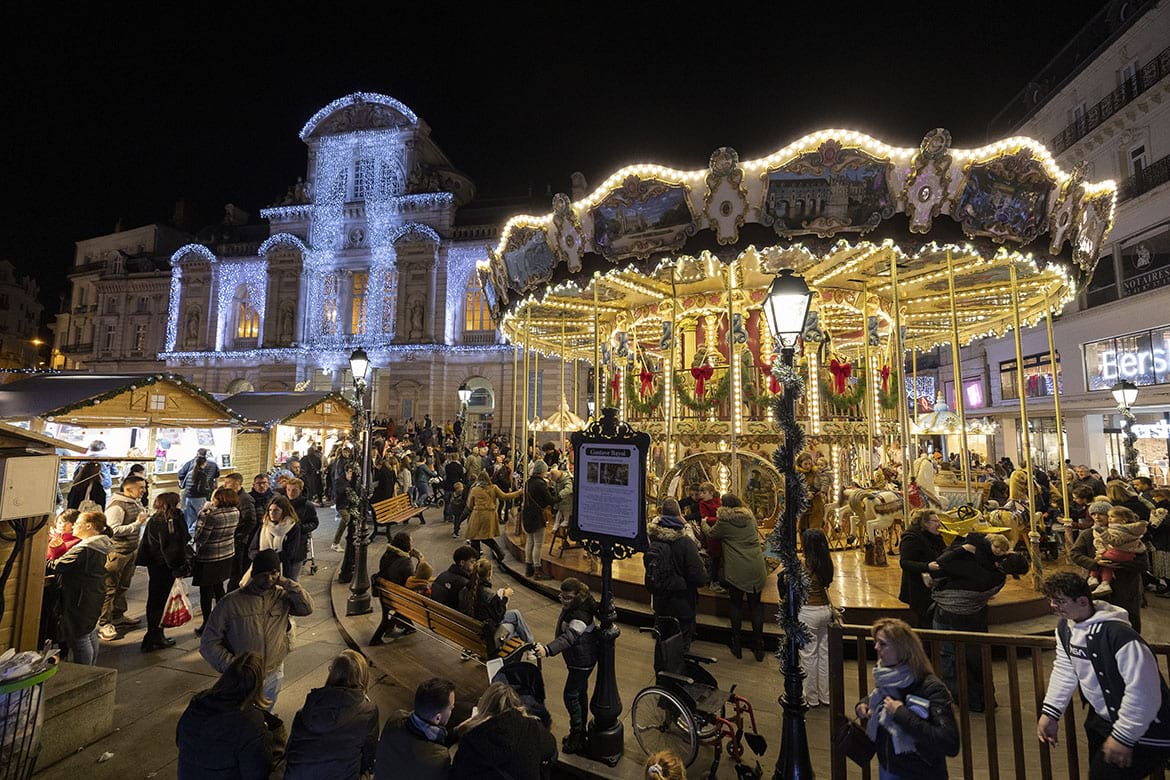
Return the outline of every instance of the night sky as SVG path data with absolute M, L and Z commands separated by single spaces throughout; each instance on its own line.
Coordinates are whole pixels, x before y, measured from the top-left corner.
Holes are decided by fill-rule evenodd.
M 7 150 L 3 180 L 9 204 L 3 224 L 3 255 L 41 282 L 47 321 L 56 310 L 76 241 L 110 232 L 120 218 L 126 228 L 168 219 L 176 199 L 191 199 L 206 223 L 218 221 L 228 201 L 253 213 L 275 201 L 305 168 L 305 148 L 296 133 L 317 108 L 358 89 L 386 93 L 409 105 L 430 125 L 435 142 L 475 181 L 482 198 L 569 190 L 568 175 L 580 169 L 593 187 L 622 164 L 651 161 L 685 169 L 705 168 L 711 150 L 728 144 L 745 160 L 766 154 L 810 131 L 835 125 L 864 131 L 894 145 L 915 146 L 931 127 L 947 127 L 960 148 L 987 142 L 987 124 L 1102 6 L 1071 0 L 1061 3 L 871 4 L 850 9 L 843 3 L 669 3 L 481 4 L 470 14 L 458 4 L 419 3 L 434 14 L 405 11 L 402 3 L 384 3 L 382 12 L 356 11 L 357 3 L 275 4 L 263 14 L 234 5 L 185 4 L 160 16 L 162 5 L 107 4 L 117 12 L 78 12 L 67 4 L 37 3 L 35 16 L 6 14 L 4 33 Z

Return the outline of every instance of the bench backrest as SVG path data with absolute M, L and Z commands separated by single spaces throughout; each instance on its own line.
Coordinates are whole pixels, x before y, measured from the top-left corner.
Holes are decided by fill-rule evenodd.
M 409 496 L 403 493 L 382 501 L 374 503 L 371 507 L 374 509 L 376 522 L 383 523 L 388 522 L 396 516 L 407 512 L 411 509 Z
M 378 580 L 375 589 L 383 605 L 436 635 L 474 653 L 482 658 L 488 658 L 488 650 L 484 636 L 482 622 L 409 589 L 384 580 Z

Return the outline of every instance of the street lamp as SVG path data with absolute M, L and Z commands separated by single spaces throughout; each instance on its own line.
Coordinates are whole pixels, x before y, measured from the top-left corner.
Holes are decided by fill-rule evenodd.
M 1126 476 L 1132 479 L 1138 475 L 1137 451 L 1135 446 L 1136 434 L 1133 428 L 1135 417 L 1132 411 L 1132 407 L 1136 402 L 1138 387 L 1133 383 L 1124 379 L 1119 381 L 1111 387 L 1111 392 L 1123 418 L 1124 432 L 1124 451 Z
M 459 446 L 462 448 L 467 425 L 466 416 L 468 405 L 472 395 L 472 390 L 468 388 L 465 381 L 459 388 L 457 393 L 460 403 L 460 411 L 458 416 L 461 423 L 460 427 Z
M 784 568 L 787 591 L 779 621 L 784 631 L 780 656 L 784 681 L 784 692 L 780 699 L 783 715 L 781 746 L 773 776 L 774 780 L 804 779 L 814 777 L 809 753 L 803 695 L 804 674 L 799 666 L 800 612 L 805 597 L 801 564 L 796 554 L 796 528 L 805 490 L 803 479 L 794 468 L 795 453 L 803 446 L 803 431 L 795 419 L 796 402 L 800 392 L 799 382 L 793 370 L 796 343 L 803 330 L 812 294 L 804 279 L 789 269 L 783 269 L 771 284 L 763 307 L 773 338 L 780 346 L 780 366 L 774 371 L 783 386 L 783 394 L 776 408 L 778 421 L 785 440 L 775 455 L 776 464 L 784 479 L 784 510 L 780 525 L 773 533 L 778 535 L 778 552 Z
M 360 430 L 362 439 L 362 461 L 360 481 L 357 492 L 359 516 L 353 539 L 355 562 L 354 576 L 350 587 L 351 593 L 347 601 L 346 612 L 350 616 L 370 613 L 372 609 L 370 590 L 371 585 L 368 567 L 368 547 L 371 540 L 368 519 L 370 510 L 369 501 L 371 493 L 370 466 L 371 449 L 372 411 L 365 406 L 366 376 L 370 366 L 369 358 L 365 350 L 359 347 L 350 355 L 350 365 L 355 391 L 357 411 L 355 415 L 354 430 Z

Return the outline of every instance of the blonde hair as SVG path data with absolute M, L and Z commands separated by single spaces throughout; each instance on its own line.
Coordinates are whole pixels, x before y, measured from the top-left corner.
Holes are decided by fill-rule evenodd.
M 646 780 L 687 780 L 686 768 L 681 759 L 669 750 L 661 750 L 647 757 L 644 766 Z
M 488 686 L 478 701 L 476 714 L 463 723 L 459 729 L 460 735 L 465 734 L 477 726 L 494 717 L 510 710 L 517 710 L 527 716 L 528 714 L 519 696 L 511 686 L 502 682 L 495 682 Z
M 1005 535 L 997 533 L 992 533 L 985 536 L 986 541 L 988 542 L 993 550 L 1002 550 L 1010 552 L 1011 548 L 1010 542 Z
M 331 663 L 325 685 L 355 689 L 364 692 L 368 690 L 369 682 L 369 665 L 362 655 L 348 648 L 338 655 Z
M 874 622 L 872 629 L 873 638 L 877 638 L 879 632 L 883 634 L 884 641 L 896 650 L 899 663 L 904 663 L 911 669 L 916 681 L 921 681 L 929 674 L 934 672 L 920 639 L 909 624 L 902 620 L 894 618 L 883 618 Z

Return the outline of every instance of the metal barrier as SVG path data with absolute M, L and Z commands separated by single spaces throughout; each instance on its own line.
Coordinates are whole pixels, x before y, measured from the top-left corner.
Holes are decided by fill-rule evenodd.
M 1074 778 L 1082 776 L 1082 756 L 1086 754 L 1087 744 L 1082 727 L 1086 706 L 1075 694 L 1062 720 L 1064 733 L 1056 750 L 1036 739 L 1036 724 L 1047 686 L 1047 675 L 1053 664 L 1055 637 L 926 630 L 918 631 L 937 671 L 940 667 L 940 651 L 942 642 L 954 643 L 960 702 L 967 699 L 969 684 L 966 662 L 967 653 L 978 653 L 982 660 L 984 679 L 989 682 L 985 695 L 986 709 L 981 715 L 956 706 L 961 743 L 960 759 L 964 778 L 974 777 L 976 765 L 992 780 L 1001 778 L 1000 758 L 1010 755 L 1007 777 Z M 829 628 L 829 670 L 839 670 L 830 679 L 830 719 L 834 735 L 839 726 L 854 716 L 853 706 L 872 689 L 871 671 L 876 657 L 872 650 L 871 626 L 834 625 Z M 1001 735 L 994 705 L 994 683 L 1003 683 L 992 660 L 1003 658 L 1009 699 L 999 707 L 1009 709 L 1010 733 Z M 845 685 L 849 673 L 844 652 L 848 644 L 853 650 L 858 695 L 847 703 Z M 848 777 L 847 757 L 834 751 L 831 757 L 831 778 L 841 780 Z M 1165 674 L 1170 676 L 1170 644 L 1149 644 Z M 864 780 L 877 775 L 872 766 L 859 769 Z M 1040 774 L 1028 766 L 1029 758 L 1036 758 Z M 1001 753 L 1001 743 L 1010 740 L 1010 751 Z M 1161 771 L 1151 777 L 1164 778 Z

